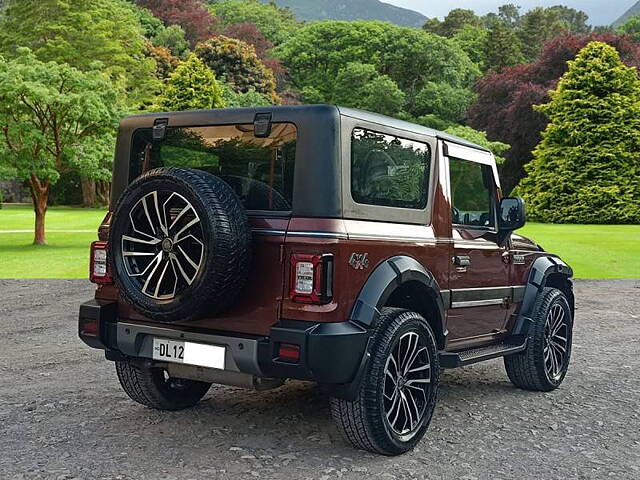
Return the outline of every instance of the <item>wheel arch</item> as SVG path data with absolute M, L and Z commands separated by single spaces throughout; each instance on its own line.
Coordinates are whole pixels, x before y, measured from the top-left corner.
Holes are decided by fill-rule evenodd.
M 403 308 L 417 312 L 424 316 L 432 328 L 436 337 L 438 348 L 443 349 L 446 343 L 447 336 L 445 310 L 447 292 L 442 292 L 433 274 L 415 259 L 407 256 L 395 256 L 384 261 L 375 268 L 363 286 L 355 302 L 349 319 L 369 329 L 374 328 L 384 307 L 394 307 Z
M 573 271 L 571 267 L 559 258 L 554 256 L 543 256 L 535 260 L 530 269 L 523 299 L 514 328 L 513 334 L 527 334 L 532 312 L 538 294 L 546 287 L 552 287 L 561 290 L 567 298 L 571 311 L 573 317 L 575 310 L 575 300 L 573 292 L 573 285 L 571 279 L 573 275 Z

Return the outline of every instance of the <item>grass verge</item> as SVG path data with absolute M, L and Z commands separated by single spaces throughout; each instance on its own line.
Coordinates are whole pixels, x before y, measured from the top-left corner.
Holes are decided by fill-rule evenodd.
M 27 207 L 6 207 L 0 210 L 0 278 L 86 278 L 88 274 L 88 256 L 89 244 L 97 238 L 97 228 L 106 211 L 98 209 L 83 209 L 64 207 L 50 208 L 47 214 L 47 246 L 34 246 L 32 233 L 34 218 L 32 209 Z M 573 267 L 576 278 L 640 278 L 640 225 L 558 225 L 530 223 L 517 233 L 530 237 L 549 251 L 558 254 Z M 15 230 L 27 232 L 6 233 Z

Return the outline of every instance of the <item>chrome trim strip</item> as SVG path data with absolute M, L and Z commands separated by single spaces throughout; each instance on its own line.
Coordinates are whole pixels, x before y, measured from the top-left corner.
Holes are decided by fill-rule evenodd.
M 254 234 L 263 235 L 285 236 L 302 237 L 332 238 L 337 239 L 346 239 L 348 238 L 347 234 L 336 232 L 307 231 L 289 231 L 270 229 L 263 229 L 255 228 L 251 230 Z
M 451 309 L 470 307 L 486 306 L 495 305 L 499 305 L 503 304 L 503 298 L 498 299 L 477 300 L 471 301 L 452 302 Z
M 447 240 L 446 242 L 438 241 L 438 239 L 426 237 L 410 237 L 369 234 L 365 235 L 361 234 L 349 234 L 349 240 L 369 240 L 373 241 L 378 240 L 389 242 L 404 242 L 427 244 L 431 245 L 435 245 L 445 243 L 451 243 Z
M 323 238 L 346 239 L 350 238 L 346 233 L 332 232 L 310 231 L 287 231 L 286 234 L 287 236 L 302 237 L 314 237 Z
M 252 233 L 260 235 L 284 236 L 286 232 L 283 230 L 262 229 L 254 228 L 256 229 L 252 229 Z
M 489 242 L 484 243 L 474 242 L 466 242 L 454 241 L 454 248 L 478 249 L 489 250 L 498 250 L 501 248 L 496 244 Z
M 427 237 L 423 237 L 376 234 L 364 234 L 333 232 L 311 231 L 289 231 L 270 229 L 253 228 L 253 233 L 260 235 L 269 235 L 301 237 L 331 238 L 336 239 L 363 240 L 397 242 L 413 242 L 431 245 L 453 244 L 455 248 L 499 250 L 499 246 L 490 242 L 463 242 L 449 238 L 437 237 L 439 238 Z
M 378 240 L 398 242 L 412 242 L 435 245 L 440 244 L 448 244 L 452 243 L 452 239 L 445 238 L 411 237 L 407 237 L 384 235 L 379 235 L 373 234 L 367 235 L 351 234 L 336 232 L 306 231 L 287 231 L 281 230 L 253 228 L 252 233 L 260 235 L 271 235 L 282 236 L 303 237 L 330 238 L 336 239 L 367 240 Z
M 461 308 L 479 306 L 499 305 L 503 303 L 505 299 L 515 302 L 520 302 L 524 293 L 525 286 L 500 286 L 496 287 L 482 287 L 458 289 L 451 290 L 451 295 L 452 301 L 451 308 Z

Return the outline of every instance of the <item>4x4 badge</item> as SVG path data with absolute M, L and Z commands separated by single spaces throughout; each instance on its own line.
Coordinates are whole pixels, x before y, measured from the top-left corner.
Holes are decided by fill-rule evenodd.
M 368 253 L 358 254 L 360 253 L 352 253 L 349 260 L 349 264 L 356 270 L 362 270 L 368 268 L 369 264 Z

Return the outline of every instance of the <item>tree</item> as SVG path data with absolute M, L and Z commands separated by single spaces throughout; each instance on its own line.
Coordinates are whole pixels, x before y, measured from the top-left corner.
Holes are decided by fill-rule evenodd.
M 153 60 L 146 56 L 145 42 L 137 15 L 130 4 L 123 0 L 9 0 L 7 8 L 0 20 L 0 53 L 7 58 L 16 58 L 19 46 L 29 47 L 40 61 L 66 63 L 83 71 L 94 69 L 95 62 L 101 62 L 103 70 L 126 94 L 130 105 L 136 107 L 150 100 L 159 86 L 153 74 L 155 67 Z
M 167 25 L 179 25 L 184 29 L 187 40 L 193 45 L 210 37 L 214 29 L 217 20 L 212 16 L 202 0 L 135 0 L 137 5 L 150 10 L 156 17 L 160 19 Z
M 84 72 L 64 64 L 40 61 L 27 49 L 17 49 L 16 58 L 10 60 L 0 59 L 0 131 L 2 135 L 2 151 L 0 163 L 11 177 L 27 181 L 32 196 L 35 214 L 35 244 L 41 245 L 46 243 L 45 218 L 50 189 L 62 173 L 73 170 L 94 178 L 99 178 L 108 173 L 104 164 L 105 145 L 109 143 L 119 117 L 117 91 L 102 73 L 92 71 Z
M 159 99 L 159 106 L 162 110 L 171 111 L 177 111 L 219 108 L 224 107 L 223 92 L 213 73 L 196 55 L 192 54 L 188 59 L 178 66 L 175 71 L 171 74 Z
M 552 92 L 550 103 L 535 108 L 551 120 L 542 135 L 542 140 L 534 152 L 534 159 L 527 167 L 528 177 L 524 179 L 519 190 L 527 201 L 531 217 L 544 222 L 571 223 L 640 223 L 640 82 L 636 68 L 624 66 L 616 49 L 602 42 L 590 42 L 577 56 Z
M 273 101 L 277 101 L 275 78 L 272 73 L 259 59 L 253 46 L 247 44 L 239 40 L 220 35 L 197 45 L 194 52 L 215 74 L 217 78 L 232 86 L 237 93 L 246 93 L 252 89 L 261 94 L 269 96 Z
M 428 82 L 425 86 L 419 93 L 416 98 L 414 108 L 412 113 L 417 116 L 430 115 L 436 115 L 437 117 L 450 123 L 456 123 L 464 120 L 467 109 L 474 100 L 474 94 L 471 90 L 453 87 L 447 83 Z
M 427 21 L 423 27 L 424 30 L 429 32 L 435 34 L 450 38 L 452 37 L 462 29 L 467 26 L 475 27 L 479 27 L 483 26 L 482 19 L 475 14 L 472 10 L 456 8 L 450 11 L 442 22 L 431 20 Z
M 521 17 L 518 33 L 521 40 L 523 53 L 527 61 L 532 61 L 537 58 L 546 42 L 557 36 L 563 31 L 567 30 L 561 20 L 558 12 L 551 9 L 546 9 L 538 7 L 529 11 Z
M 520 23 L 521 17 L 520 10 L 520 6 L 513 4 L 506 4 L 499 7 L 498 12 L 499 10 L 498 16 L 501 21 L 510 29 L 515 30 Z
M 395 81 L 406 94 L 411 106 L 411 99 L 429 82 L 445 82 L 456 88 L 464 88 L 470 86 L 480 73 L 477 67 L 468 57 L 452 40 L 441 38 L 413 28 L 399 27 L 389 24 L 383 24 L 387 28 L 380 41 L 382 46 L 378 51 L 380 73 L 385 74 Z
M 189 44 L 186 38 L 184 29 L 178 25 L 171 25 L 167 27 L 163 26 L 157 30 L 155 34 L 151 39 L 153 45 L 160 47 L 165 47 L 170 50 L 173 56 L 183 59 L 187 57 L 189 53 Z
M 563 6 L 554 6 L 547 9 L 547 10 L 556 14 L 561 22 L 563 23 L 566 30 L 573 33 L 589 33 L 592 28 L 587 22 L 589 18 L 588 14 L 583 11 Z
M 229 85 L 225 83 L 221 83 L 222 91 L 222 95 L 225 107 L 242 107 L 263 106 L 272 105 L 274 101 L 269 97 L 259 93 L 252 89 L 244 93 L 238 93 Z
M 253 46 L 258 57 L 268 69 L 272 71 L 276 79 L 278 86 L 284 84 L 287 72 L 280 60 L 271 56 L 270 50 L 272 49 L 273 45 L 258 28 L 254 23 L 248 22 L 243 22 L 226 25 L 221 32 L 225 36 L 236 39 Z
M 150 10 L 131 4 L 132 10 L 137 17 L 142 28 L 142 32 L 145 37 L 150 40 L 157 35 L 158 32 L 164 28 L 164 25 L 161 20 L 153 15 Z
M 156 64 L 156 75 L 160 81 L 165 81 L 176 68 L 180 64 L 180 60 L 172 55 L 171 51 L 167 48 L 162 46 L 155 46 L 148 43 L 147 47 L 150 55 L 154 60 Z
M 485 46 L 485 69 L 500 72 L 503 68 L 519 64 L 524 62 L 523 46 L 519 38 L 516 33 L 508 28 L 503 23 L 498 22 L 489 30 Z
M 452 38 L 452 42 L 468 55 L 472 62 L 474 62 L 483 73 L 488 69 L 486 58 L 486 54 L 489 32 L 486 28 L 467 25 L 457 32 Z
M 640 42 L 640 15 L 636 15 L 631 17 L 623 24 L 618 27 L 617 31 L 620 33 L 629 35 L 634 42 Z
M 317 92 L 321 98 L 334 98 L 339 90 L 351 88 L 337 81 L 338 74 L 350 63 L 372 64 L 379 74 L 388 76 L 404 92 L 408 110 L 412 109 L 415 96 L 430 81 L 448 83 L 457 88 L 468 87 L 479 74 L 478 68 L 453 41 L 416 29 L 399 27 L 391 24 L 373 21 L 344 22 L 340 21 L 323 21 L 312 23 L 302 28 L 297 34 L 274 50 L 274 55 L 279 56 L 289 71 L 292 85 L 301 90 Z
M 249 22 L 240 22 L 229 24 L 224 26 L 221 33 L 225 36 L 239 40 L 253 46 L 259 58 L 262 60 L 268 57 L 268 53 L 274 45 L 265 36 L 259 29 L 256 24 Z
M 333 103 L 350 107 L 363 109 L 391 116 L 396 115 L 401 112 L 405 101 L 405 96 L 394 81 L 387 76 L 379 74 L 373 65 L 354 62 L 349 64 L 337 74 L 337 83 L 349 87 L 337 91 L 335 97 L 329 99 L 329 103 Z
M 269 42 L 275 45 L 281 44 L 293 35 L 302 25 L 288 8 L 279 8 L 275 2 L 263 3 L 257 0 L 221 0 L 209 5 L 211 12 L 218 17 L 223 25 L 228 25 L 247 22 L 253 23 Z
M 504 192 L 509 193 L 525 175 L 524 165 L 532 159 L 531 152 L 540 140 L 540 134 L 547 124 L 547 119 L 543 114 L 534 110 L 533 106 L 549 102 L 548 92 L 556 87 L 558 80 L 567 71 L 567 61 L 574 59 L 578 52 L 591 41 L 602 41 L 614 47 L 620 52 L 623 62 L 630 66 L 640 66 L 640 45 L 621 35 L 592 33 L 587 35 L 566 34 L 551 41 L 547 44 L 537 61 L 529 64 L 506 68 L 501 72 L 491 72 L 476 83 L 477 102 L 470 108 L 468 122 L 473 128 L 487 132 L 488 138 L 511 145 L 511 149 L 505 154 L 506 162 L 501 168 Z

